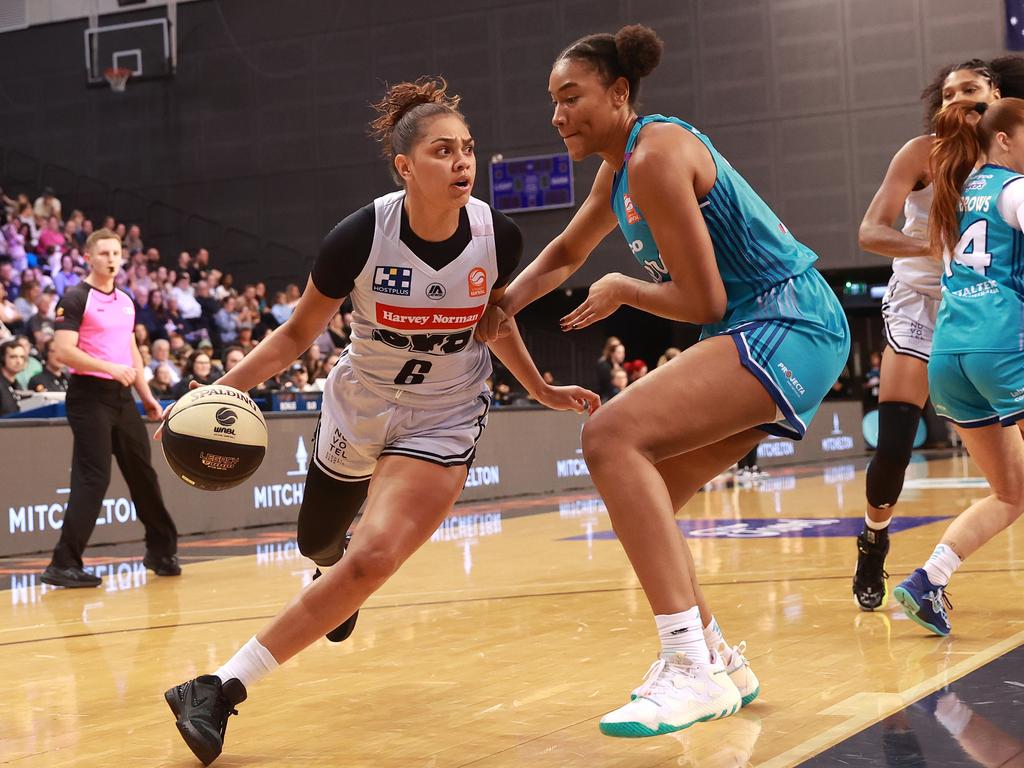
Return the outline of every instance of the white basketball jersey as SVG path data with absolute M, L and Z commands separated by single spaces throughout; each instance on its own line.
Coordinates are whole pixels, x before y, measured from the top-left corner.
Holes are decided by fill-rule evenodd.
M 474 338 L 474 328 L 486 309 L 490 292 L 498 278 L 497 262 L 491 211 L 486 203 L 471 197 L 466 207 L 472 238 L 460 256 L 438 271 L 421 261 L 400 239 L 402 209 L 405 193 L 401 190 L 374 200 L 376 222 L 373 243 L 367 263 L 356 279 L 350 297 L 354 306 L 348 359 L 360 383 L 383 398 L 406 405 L 436 408 L 477 398 L 491 370 L 489 349 Z
M 920 293 L 936 298 L 941 297 L 941 286 L 942 262 L 928 257 L 902 257 L 893 260 L 893 272 L 898 280 Z M 907 236 L 928 240 L 928 219 L 933 196 L 933 188 L 930 184 L 920 190 L 912 191 L 907 195 L 904 206 L 905 222 L 902 232 Z

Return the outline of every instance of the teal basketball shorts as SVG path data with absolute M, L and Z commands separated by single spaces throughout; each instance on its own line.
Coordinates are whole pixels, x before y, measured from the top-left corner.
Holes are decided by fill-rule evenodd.
M 929 388 L 935 410 L 940 415 L 965 428 L 974 428 L 1000 423 L 1004 426 L 1012 426 L 1024 418 L 1024 353 L 1012 352 L 969 352 L 965 353 L 933 353 L 928 366 Z
M 734 323 L 713 335 L 731 335 L 737 348 L 741 364 L 760 381 L 777 405 L 776 421 L 758 426 L 769 434 L 801 440 L 825 396 L 842 373 L 849 356 L 850 334 L 845 315 L 834 293 L 815 270 L 809 271 L 792 279 L 793 291 L 784 312 L 791 317 L 756 319 Z

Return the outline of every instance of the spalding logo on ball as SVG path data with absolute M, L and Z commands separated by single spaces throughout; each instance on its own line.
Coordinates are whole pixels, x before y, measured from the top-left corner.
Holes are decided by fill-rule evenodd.
M 213 384 L 191 390 L 174 405 L 165 422 L 161 438 L 165 459 L 173 471 L 189 485 L 206 490 L 223 490 L 240 484 L 257 470 L 265 456 L 268 438 L 266 423 L 257 405 L 246 393 L 227 386 Z

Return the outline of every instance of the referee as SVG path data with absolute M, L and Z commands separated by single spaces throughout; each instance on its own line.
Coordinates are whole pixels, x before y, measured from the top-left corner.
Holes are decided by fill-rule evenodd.
M 145 529 L 146 553 L 142 563 L 158 575 L 179 576 L 176 528 L 164 504 L 151 459 L 150 442 L 129 388 L 134 385 L 150 417 L 158 419 L 163 411 L 149 389 L 142 372 L 142 361 L 134 338 L 135 308 L 131 297 L 115 287 L 115 278 L 123 263 L 121 238 L 109 229 L 100 229 L 89 236 L 84 251 L 91 271 L 84 281 L 67 290 L 57 308 L 53 343 L 59 360 L 70 367 L 71 376 L 66 399 L 67 418 L 74 437 L 69 499 L 60 538 L 42 578 L 43 583 L 67 587 L 99 587 L 101 579 L 83 570 L 82 554 L 93 531 L 110 479 L 112 454 L 116 458 Z

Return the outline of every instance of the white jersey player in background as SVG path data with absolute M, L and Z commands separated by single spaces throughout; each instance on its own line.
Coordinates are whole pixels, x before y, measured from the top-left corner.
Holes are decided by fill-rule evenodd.
M 887 576 L 884 566 L 889 547 L 888 527 L 901 492 L 915 437 L 928 395 L 927 369 L 940 299 L 941 258 L 929 252 L 928 217 L 933 195 L 928 160 L 934 142 L 930 133 L 911 139 L 894 155 L 883 182 L 868 207 L 859 230 L 860 248 L 893 259 L 893 271 L 882 305 L 886 345 L 882 357 L 879 394 L 877 447 L 867 471 L 865 526 L 857 539 L 858 559 L 853 582 L 854 601 L 864 612 L 884 608 L 888 599 Z M 978 59 L 944 68 L 922 94 L 929 124 L 942 106 L 961 100 L 989 102 L 1024 90 L 1024 58 L 1006 57 L 987 63 Z M 906 220 L 901 230 L 894 228 L 901 212 Z
M 578 387 L 553 387 L 544 383 L 516 331 L 485 346 L 473 333 L 488 304 L 498 302 L 522 252 L 522 238 L 513 222 L 471 196 L 476 167 L 473 142 L 456 97 L 445 96 L 446 83 L 425 79 L 391 87 L 376 107 L 381 116 L 371 124 L 402 190 L 381 198 L 342 221 L 326 239 L 298 306 L 288 321 L 218 382 L 245 391 L 275 374 L 309 348 L 348 294 L 353 302 L 352 343 L 328 377 L 299 522 L 299 548 L 326 572 L 215 672 L 171 688 L 165 695 L 183 739 L 205 765 L 221 753 L 227 719 L 255 682 L 325 634 L 332 640 L 345 639 L 359 607 L 430 537 L 451 510 L 464 485 L 490 402 L 484 383 L 491 370 L 488 346 L 538 402 L 557 410 L 598 409 L 598 395 Z M 345 552 L 345 532 L 365 499 L 361 520 Z

